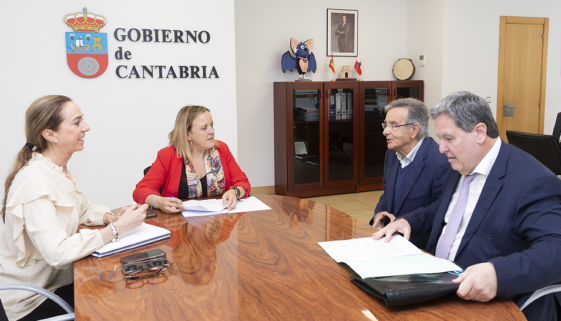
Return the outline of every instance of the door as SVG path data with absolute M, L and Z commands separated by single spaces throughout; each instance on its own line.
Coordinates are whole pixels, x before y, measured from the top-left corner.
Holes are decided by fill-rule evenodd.
M 288 141 L 287 155 L 288 159 L 288 192 L 321 189 L 324 185 L 322 172 L 324 171 L 321 159 L 323 152 L 321 134 L 323 131 L 323 123 L 321 120 L 323 116 L 322 103 L 322 93 L 323 85 L 320 83 L 308 83 L 289 83 L 287 87 L 287 103 L 286 118 L 292 120 L 287 122 L 290 126 L 287 137 Z
M 382 133 L 383 129 L 381 125 L 385 119 L 385 113 L 384 108 L 388 103 L 392 101 L 393 82 L 385 81 L 364 81 L 360 83 L 360 99 L 358 112 L 360 133 L 359 158 L 359 187 L 356 191 L 361 191 L 378 189 L 382 189 L 384 161 L 387 145 L 385 137 Z
M 324 148 L 325 180 L 327 188 L 347 186 L 356 186 L 358 179 L 358 118 L 353 116 L 358 102 L 359 87 L 358 82 L 325 82 L 324 117 L 323 136 Z
M 497 110 L 496 118 L 499 129 L 500 136 L 504 141 L 508 141 L 506 137 L 506 130 L 513 130 L 531 133 L 543 133 L 545 101 L 548 31 L 549 18 L 513 17 L 502 16 L 500 22 L 499 55 Z

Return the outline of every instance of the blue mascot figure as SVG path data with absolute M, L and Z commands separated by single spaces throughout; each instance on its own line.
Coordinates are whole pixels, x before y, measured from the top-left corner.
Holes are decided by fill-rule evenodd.
M 311 71 L 315 73 L 317 68 L 316 60 L 314 54 L 311 52 L 313 47 L 313 39 L 310 39 L 304 42 L 299 42 L 291 37 L 290 44 L 291 51 L 288 51 L 283 54 L 281 62 L 283 72 L 289 71 L 293 71 L 294 68 L 296 68 L 299 74 L 298 80 L 310 80 L 305 76 L 306 72 Z

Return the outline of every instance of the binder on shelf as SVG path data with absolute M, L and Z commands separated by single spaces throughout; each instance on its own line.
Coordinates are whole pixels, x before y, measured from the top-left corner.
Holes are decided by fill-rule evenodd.
M 341 118 L 341 97 L 342 93 L 338 93 L 340 92 L 336 93 L 336 120 L 340 120 Z
M 329 99 L 329 120 L 334 120 L 336 119 L 336 115 L 335 98 L 335 94 L 331 93 Z
M 353 109 L 353 93 L 349 93 L 351 92 L 347 93 L 347 117 L 348 119 L 352 119 Z

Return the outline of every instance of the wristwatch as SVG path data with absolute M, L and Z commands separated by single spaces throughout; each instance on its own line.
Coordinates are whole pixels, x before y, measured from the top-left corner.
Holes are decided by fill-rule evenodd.
M 112 230 L 112 234 L 114 235 L 114 239 L 113 237 L 112 242 L 116 242 L 120 241 L 118 235 L 118 229 L 115 223 L 113 222 L 112 221 L 109 225 Z
M 241 196 L 241 194 L 240 190 L 236 187 L 232 187 L 231 189 L 235 190 L 237 200 L 239 200 Z

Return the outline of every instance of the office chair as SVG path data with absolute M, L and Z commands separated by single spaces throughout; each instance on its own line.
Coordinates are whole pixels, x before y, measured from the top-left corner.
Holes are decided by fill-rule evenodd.
M 561 292 L 561 285 L 558 284 L 556 285 L 547 286 L 545 287 L 535 291 L 519 309 L 523 310 L 529 305 L 533 302 L 542 297 L 546 295 L 551 294 L 557 292 Z
M 561 113 L 560 111 L 557 115 L 556 121 L 552 135 L 559 141 L 560 140 L 561 132 Z
M 26 284 L 5 284 L 0 286 L 0 290 L 23 290 L 33 292 L 45 296 L 50 299 L 56 303 L 68 313 L 66 314 L 49 318 L 43 320 L 54 321 L 75 320 L 75 313 L 72 307 L 65 301 L 57 295 L 49 291 L 39 287 Z M 6 321 L 7 319 L 4 308 L 1 305 L 0 319 L 4 317 Z
M 517 147 L 533 156 L 557 175 L 561 175 L 561 149 L 558 139 L 551 135 L 534 134 L 507 130 L 506 135 L 507 135 L 508 143 Z
M 144 174 L 145 177 L 146 175 L 149 171 L 151 168 L 151 166 L 146 167 L 143 172 Z M 164 187 L 163 185 L 159 190 L 159 191 L 161 195 L 163 191 L 163 187 Z

